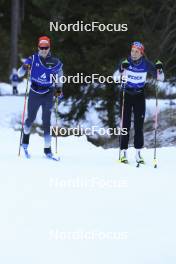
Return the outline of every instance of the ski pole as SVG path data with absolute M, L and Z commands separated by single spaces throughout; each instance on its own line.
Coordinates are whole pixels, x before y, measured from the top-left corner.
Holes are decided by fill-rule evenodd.
M 55 110 L 56 124 L 56 130 L 58 126 L 58 96 L 56 96 L 55 101 Z M 56 135 L 55 147 L 55 151 L 56 155 L 58 152 L 58 139 L 57 141 L 58 137 L 58 132 Z
M 154 164 L 154 168 L 157 168 L 157 157 L 156 153 L 157 155 L 156 151 L 157 135 L 158 118 L 158 88 L 156 85 L 155 95 L 156 103 L 155 118 L 155 124 L 154 129 L 155 127 L 154 142 L 154 158 L 153 162 Z
M 124 114 L 124 109 L 125 95 L 125 91 L 123 88 L 122 97 L 122 101 L 121 114 L 120 129 L 119 145 L 119 160 L 120 162 L 121 152 L 121 148 L 120 150 L 121 145 L 122 137 L 121 133 L 123 128 L 123 124 Z
M 21 150 L 22 141 L 24 126 L 24 121 L 26 109 L 27 100 L 28 88 L 29 79 L 30 73 L 30 66 L 28 66 L 27 69 L 27 81 L 26 88 L 25 92 L 24 105 L 22 116 L 22 120 L 21 123 L 22 123 L 21 127 L 21 131 L 20 138 L 19 147 L 18 156 L 20 156 Z

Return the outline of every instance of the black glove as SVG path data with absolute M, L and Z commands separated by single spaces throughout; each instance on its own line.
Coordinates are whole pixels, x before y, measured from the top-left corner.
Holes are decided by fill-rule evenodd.
M 56 97 L 60 97 L 58 98 L 61 99 L 63 98 L 63 93 L 61 88 L 56 88 L 54 92 L 54 96 Z
M 126 59 L 121 62 L 120 71 L 123 72 L 123 70 L 128 68 L 130 65 L 129 61 Z
M 26 70 L 30 70 L 30 66 L 31 68 L 30 64 L 23 64 L 23 68 Z
M 163 63 L 159 60 L 158 59 L 155 63 L 155 67 L 158 71 L 159 70 L 163 69 Z

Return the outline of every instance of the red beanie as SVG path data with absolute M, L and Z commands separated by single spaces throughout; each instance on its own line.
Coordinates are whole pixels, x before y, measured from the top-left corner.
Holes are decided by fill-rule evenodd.
M 46 36 L 41 36 L 38 40 L 38 47 L 50 47 L 51 42 L 50 44 L 50 38 Z

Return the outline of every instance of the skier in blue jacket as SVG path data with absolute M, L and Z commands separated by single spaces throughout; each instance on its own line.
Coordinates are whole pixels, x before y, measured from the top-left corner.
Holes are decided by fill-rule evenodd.
M 140 42 L 137 41 L 132 44 L 130 56 L 126 59 L 122 60 L 117 70 L 114 74 L 114 79 L 117 79 L 117 75 L 126 76 L 126 83 L 122 85 L 120 93 L 120 103 L 122 128 L 127 128 L 127 135 L 121 135 L 120 139 L 120 161 L 124 163 L 128 163 L 127 154 L 131 122 L 131 116 L 133 111 L 134 117 L 134 128 L 135 132 L 134 137 L 134 146 L 136 150 L 136 161 L 139 163 L 144 163 L 144 159 L 141 155 L 141 150 L 144 144 L 144 140 L 143 129 L 145 114 L 145 96 L 144 89 L 148 72 L 156 79 L 160 81 L 164 81 L 163 65 L 161 61 L 158 61 L 154 64 L 148 60 L 146 58 L 144 54 L 144 45 Z
M 22 145 L 26 154 L 29 143 L 29 138 L 32 124 L 35 119 L 40 106 L 42 107 L 42 117 L 44 133 L 44 153 L 48 158 L 52 158 L 53 156 L 51 148 L 50 123 L 51 117 L 51 112 L 53 105 L 53 96 L 63 97 L 62 90 L 62 84 L 60 81 L 56 83 L 52 82 L 51 74 L 56 75 L 57 73 L 58 77 L 63 76 L 63 71 L 62 69 L 63 65 L 59 59 L 52 56 L 50 49 L 51 44 L 50 42 L 50 38 L 46 36 L 41 36 L 38 41 L 38 52 L 37 52 L 25 60 L 24 64 L 19 68 L 18 73 L 18 77 L 23 77 L 26 73 L 29 68 L 30 70 L 30 77 L 31 85 L 29 93 L 28 104 L 28 109 L 27 118 L 25 121 L 23 134 Z
M 18 87 L 19 79 L 16 68 L 13 68 L 12 70 L 12 74 L 10 75 L 10 79 L 12 87 L 12 91 L 13 95 L 17 95 L 18 93 Z

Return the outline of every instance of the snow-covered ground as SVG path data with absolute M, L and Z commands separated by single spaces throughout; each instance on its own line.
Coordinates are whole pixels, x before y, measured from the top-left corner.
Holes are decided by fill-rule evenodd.
M 23 97 L 4 96 L 0 98 L 0 166 L 1 170 L 0 183 L 0 263 L 7 264 L 36 264 L 40 263 L 45 264 L 51 263 L 74 264 L 118 264 L 172 264 L 176 264 L 175 239 L 176 231 L 175 227 L 176 217 L 175 209 L 176 199 L 176 194 L 175 190 L 176 180 L 174 172 L 176 168 L 175 161 L 176 147 L 161 148 L 157 150 L 158 162 L 158 169 L 153 169 L 153 149 L 144 149 L 143 154 L 147 164 L 136 169 L 134 158 L 134 148 L 129 148 L 129 166 L 117 163 L 118 155 L 118 149 L 111 149 L 105 150 L 100 147 L 96 147 L 87 141 L 86 137 L 59 137 L 58 142 L 61 161 L 57 162 L 48 160 L 43 157 L 43 138 L 36 134 L 31 135 L 29 151 L 33 157 L 29 160 L 25 159 L 22 152 L 21 157 L 17 157 L 20 132 L 14 131 L 13 128 L 23 108 Z M 55 142 L 53 138 L 53 151 Z
M 175 239 L 176 231 L 175 227 L 176 215 L 174 210 L 176 202 L 174 164 L 176 152 L 175 147 L 158 149 L 159 168 L 154 170 L 152 163 L 153 150 L 144 150 L 144 154 L 147 164 L 139 169 L 135 167 L 134 158 L 134 150 L 130 148 L 130 166 L 117 163 L 117 149 L 104 150 L 96 147 L 86 141 L 86 137 L 73 137 L 59 138 L 59 147 L 61 158 L 60 162 L 49 161 L 42 157 L 43 145 L 43 139 L 37 135 L 32 135 L 30 150 L 33 157 L 29 160 L 17 156 L 19 137 L 19 133 L 7 128 L 1 128 L 0 134 L 1 144 L 0 161 L 1 165 L 0 190 L 1 211 L 0 226 L 0 261 L 4 264 L 21 264 L 56 263 L 71 264 L 107 263 L 138 264 L 144 263 L 159 264 L 174 264 L 176 260 L 175 245 Z M 114 237 L 110 236 L 109 232 L 113 232 Z

